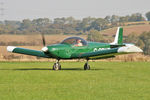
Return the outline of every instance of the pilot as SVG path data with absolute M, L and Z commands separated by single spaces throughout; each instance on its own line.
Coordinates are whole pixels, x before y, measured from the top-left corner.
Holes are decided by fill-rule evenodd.
M 82 44 L 80 39 L 78 39 L 75 45 L 76 46 L 83 46 L 83 44 Z

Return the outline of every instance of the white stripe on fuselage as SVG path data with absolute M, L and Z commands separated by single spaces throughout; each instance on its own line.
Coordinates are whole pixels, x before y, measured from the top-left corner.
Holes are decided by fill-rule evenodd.
M 109 50 L 111 48 L 94 48 L 93 50 L 94 52 L 104 50 Z

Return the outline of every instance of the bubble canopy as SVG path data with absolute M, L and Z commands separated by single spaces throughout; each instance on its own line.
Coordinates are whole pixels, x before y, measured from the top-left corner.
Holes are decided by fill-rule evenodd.
M 82 38 L 78 37 L 70 37 L 68 38 L 67 38 L 60 43 L 63 44 L 67 44 L 74 45 L 78 42 L 76 41 L 81 41 L 81 42 L 83 46 L 87 45 L 87 41 Z

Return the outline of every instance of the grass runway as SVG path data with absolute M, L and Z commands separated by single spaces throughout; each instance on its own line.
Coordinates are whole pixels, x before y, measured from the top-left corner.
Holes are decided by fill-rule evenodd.
M 53 62 L 0 62 L 0 100 L 150 100 L 150 62 L 88 62 L 91 66 L 91 70 L 85 71 L 83 69 L 84 62 L 61 62 L 62 67 L 62 71 L 54 71 L 48 69 L 52 69 Z

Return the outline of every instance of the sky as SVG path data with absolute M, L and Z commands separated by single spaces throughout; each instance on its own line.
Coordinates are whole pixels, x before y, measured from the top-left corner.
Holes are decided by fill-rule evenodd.
M 44 18 L 48 18 L 52 19 L 60 17 L 67 17 L 71 16 L 77 18 L 75 19 L 80 19 L 91 16 L 92 17 L 102 17 L 102 18 L 108 15 L 113 15 L 113 14 L 121 16 L 130 15 L 133 13 L 137 13 L 138 12 L 143 14 L 144 16 L 146 12 L 150 11 L 150 5 L 149 7 L 150 1 L 150 0 L 0 0 L 0 9 L 3 8 L 4 8 L 4 15 L 0 17 L 1 20 L 16 20 L 29 19 Z M 2 1 L 3 3 L 3 4 L 1 3 Z

